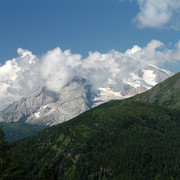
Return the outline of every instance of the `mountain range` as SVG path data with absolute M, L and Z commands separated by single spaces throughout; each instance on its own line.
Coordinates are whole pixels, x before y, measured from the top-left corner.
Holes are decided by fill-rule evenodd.
M 115 88 L 111 85 L 104 87 L 99 87 L 95 89 L 89 81 L 81 77 L 75 77 L 70 81 L 58 92 L 49 91 L 46 87 L 42 87 L 33 93 L 28 96 L 23 98 L 18 101 L 11 104 L 5 109 L 0 112 L 0 122 L 25 122 L 31 124 L 51 126 L 61 123 L 75 117 L 83 112 L 88 110 L 98 105 L 113 99 L 123 99 L 143 92 L 151 88 L 155 85 L 161 82 L 174 74 L 164 69 L 161 69 L 150 64 L 149 66 L 142 68 L 137 69 L 130 74 L 130 78 L 123 79 L 121 84 L 118 87 L 120 88 Z
M 153 88 L 143 93 L 124 100 L 112 100 L 95 107 L 66 122 L 48 128 L 41 131 L 35 136 L 21 140 L 11 144 L 12 148 L 18 148 L 24 167 L 24 179 L 48 179 L 49 174 L 52 179 L 70 179 L 74 180 L 87 179 L 119 179 L 138 180 L 162 179 L 166 180 L 179 178 L 180 172 L 180 149 L 180 94 L 179 96 L 180 89 L 179 85 L 180 77 L 179 73 L 156 85 Z

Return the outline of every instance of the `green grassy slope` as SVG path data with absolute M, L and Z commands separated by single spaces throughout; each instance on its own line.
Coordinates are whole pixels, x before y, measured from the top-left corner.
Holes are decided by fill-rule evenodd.
M 180 73 L 178 73 L 176 74 L 170 78 L 169 78 L 163 82 L 157 85 L 148 91 L 146 92 L 133 97 L 131 100 L 136 100 L 140 101 L 153 103 L 159 105 L 166 107 L 179 109 L 180 111 Z
M 21 154 L 24 162 L 26 177 L 28 179 L 34 179 L 47 161 L 48 164 L 53 163 L 59 179 L 125 179 L 153 179 L 159 172 L 164 179 L 170 179 L 171 176 L 175 178 L 179 177 L 180 173 L 180 124 L 180 111 L 174 111 L 150 104 L 138 102 L 126 102 L 114 101 L 100 106 L 94 109 L 84 113 L 68 122 L 46 129 L 40 132 L 34 137 L 19 141 L 14 144 Z

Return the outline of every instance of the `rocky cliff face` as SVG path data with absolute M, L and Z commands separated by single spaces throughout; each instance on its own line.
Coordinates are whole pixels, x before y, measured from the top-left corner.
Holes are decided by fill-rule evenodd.
M 50 91 L 43 87 L 38 90 L 34 93 L 26 98 L 23 98 L 19 101 L 12 104 L 7 108 L 0 113 L 0 121 L 13 122 L 20 121 L 24 121 L 28 123 L 36 124 L 40 124 L 42 123 L 48 125 L 52 125 L 63 122 L 74 117 L 90 108 L 92 105 L 91 98 L 90 85 L 86 83 L 86 80 L 77 78 L 75 78 L 70 82 L 58 93 Z
M 98 89 L 94 90 L 90 83 L 86 80 L 80 77 L 75 77 L 68 83 L 58 92 L 53 92 L 44 87 L 41 88 L 32 94 L 25 98 L 23 98 L 19 101 L 12 104 L 7 108 L 0 112 L 0 121 L 13 122 L 20 121 L 24 121 L 28 123 L 34 124 L 38 124 L 53 125 L 66 121 L 78 115 L 87 110 L 104 102 L 114 99 L 121 99 L 132 96 L 139 93 L 143 92 L 149 89 L 158 83 L 164 80 L 173 74 L 165 70 L 160 69 L 154 66 L 150 66 L 143 69 L 139 69 L 132 73 L 129 79 L 124 79 L 119 89 L 114 89 L 111 87 L 99 87 Z

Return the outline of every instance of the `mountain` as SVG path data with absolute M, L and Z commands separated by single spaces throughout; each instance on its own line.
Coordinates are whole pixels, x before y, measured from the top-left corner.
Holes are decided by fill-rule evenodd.
M 162 107 L 156 104 L 146 102 L 142 102 L 129 98 L 131 99 L 109 101 L 86 112 L 69 121 L 43 130 L 33 137 L 19 141 L 13 144 L 19 151 L 23 160 L 25 169 L 25 179 L 35 179 L 49 173 L 54 172 L 59 179 L 117 179 L 129 179 L 133 180 L 137 179 L 141 180 L 145 179 L 149 180 L 154 179 L 162 179 L 166 180 L 179 178 L 180 172 L 179 164 L 180 154 L 180 120 L 179 122 L 180 111 L 169 108 Z M 173 82 L 169 88 L 176 87 L 177 81 L 171 81 L 174 79 L 180 79 L 179 73 L 161 84 L 163 88 L 168 81 Z M 163 89 L 160 89 L 161 95 L 163 95 Z M 151 91 L 157 88 L 153 87 Z M 164 92 L 166 95 L 166 88 Z
M 99 88 L 99 92 L 96 94 L 98 94 L 95 98 L 95 100 L 97 100 L 100 102 L 96 102 L 94 106 L 95 106 L 113 99 L 124 99 L 135 95 L 143 92 L 151 88 L 155 85 L 159 83 L 172 76 L 174 74 L 164 69 L 161 69 L 155 66 L 151 65 L 149 65 L 149 66 L 141 68 L 136 69 L 134 72 L 130 73 L 130 77 L 123 79 L 122 83 L 119 89 L 114 89 L 110 87 L 106 88 Z
M 135 72 L 131 73 L 129 77 L 125 79 L 115 88 L 112 84 L 108 86 L 102 87 L 94 88 L 89 81 L 81 77 L 75 77 L 62 88 L 59 92 L 55 92 L 51 91 L 44 87 L 42 87 L 38 90 L 32 94 L 25 98 L 23 98 L 19 101 L 12 104 L 4 110 L 0 112 L 0 121 L 5 122 L 18 122 L 20 121 L 32 124 L 45 125 L 51 126 L 68 120 L 74 117 L 91 108 L 108 101 L 114 99 L 123 99 L 145 91 L 167 78 L 173 75 L 171 72 L 161 69 L 151 65 L 147 67 L 135 70 Z
M 72 118 L 77 115 L 85 111 L 91 107 L 91 95 L 89 86 L 84 79 L 75 78 L 71 81 L 58 93 L 51 91 L 43 87 L 31 95 L 26 98 L 22 98 L 21 100 L 10 105 L 7 109 L 3 110 L 0 114 L 0 121 L 12 122 L 23 121 L 32 124 L 38 124 L 53 125 L 67 120 Z

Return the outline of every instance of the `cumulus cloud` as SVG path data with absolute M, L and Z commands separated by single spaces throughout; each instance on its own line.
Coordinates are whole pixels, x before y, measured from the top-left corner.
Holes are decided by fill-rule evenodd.
M 126 51 L 126 55 L 127 54 L 133 58 L 135 60 L 137 60 L 141 62 L 141 64 L 148 63 L 148 64 L 152 64 L 157 66 L 161 66 L 166 62 L 173 60 L 179 60 L 177 56 L 177 59 L 175 56 L 175 52 L 166 48 L 164 44 L 160 41 L 156 40 L 152 40 L 151 42 L 147 44 L 147 46 L 141 49 L 140 47 L 135 46 L 131 49 Z M 135 51 L 134 53 L 132 52 Z M 137 49 L 139 50 L 136 50 Z
M 134 72 L 137 68 L 146 66 L 150 64 L 160 66 L 169 61 L 175 61 L 180 60 L 180 40 L 174 47 L 174 49 L 167 49 L 163 43 L 157 40 L 153 40 L 144 47 L 140 47 L 136 45 L 124 53 L 112 50 L 104 54 L 97 52 L 90 52 L 87 58 L 83 59 L 81 55 L 77 54 L 72 54 L 70 50 L 62 51 L 59 47 L 49 51 L 44 55 L 39 58 L 31 52 L 20 48 L 17 51 L 19 56 L 7 61 L 4 65 L 0 66 L 0 108 L 1 110 L 14 101 L 15 101 L 30 94 L 40 87 L 44 86 L 51 90 L 58 92 L 69 81 L 75 76 L 79 76 L 85 78 L 90 81 L 95 91 L 103 87 L 108 87 L 118 91 L 121 87 L 123 79 L 129 78 L 131 72 Z
M 40 69 L 41 77 L 44 81 L 46 87 L 47 87 L 51 90 L 58 91 L 63 87 L 65 83 L 69 81 L 71 78 L 77 74 L 78 67 L 81 63 L 81 55 L 77 54 L 72 54 L 70 50 L 67 50 L 63 52 L 62 51 L 60 48 L 54 48 L 56 49 L 47 52 L 47 54 L 46 54 L 40 58 L 41 65 Z
M 34 55 L 30 51 L 19 48 L 17 51 L 19 56 L 18 57 L 11 60 L 6 61 L 6 63 L 2 66 L 0 68 L 0 109 L 2 109 L 8 105 L 8 104 L 20 99 L 20 98 L 29 94 L 29 92 L 33 92 L 36 88 L 38 86 L 41 84 L 41 79 L 39 74 L 38 63 L 38 58 Z
M 172 28 L 178 30 L 180 30 L 180 1 L 178 0 L 137 0 L 138 5 L 140 9 L 140 11 L 137 15 L 134 20 L 140 28 L 150 27 L 151 28 Z

